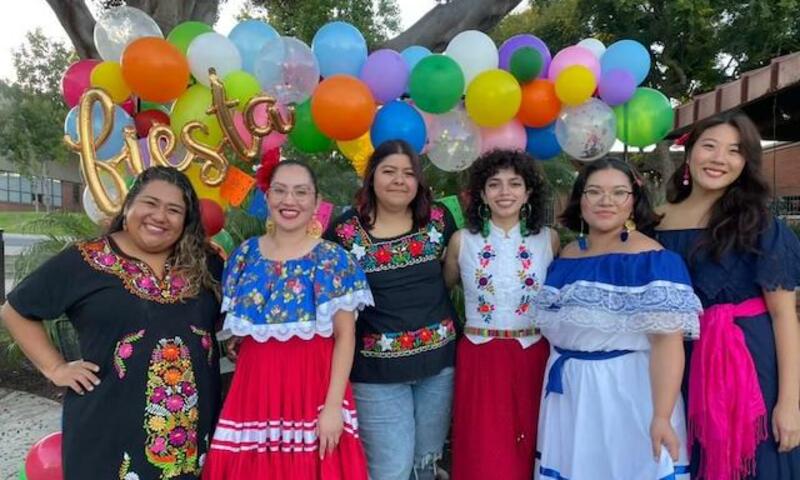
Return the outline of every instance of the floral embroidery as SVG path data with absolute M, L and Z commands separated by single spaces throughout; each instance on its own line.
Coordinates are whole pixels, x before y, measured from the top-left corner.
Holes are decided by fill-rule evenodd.
M 336 227 L 336 234 L 342 246 L 352 254 L 358 261 L 363 270 L 367 273 L 394 269 L 438 259 L 441 255 L 445 246 L 443 240 L 443 233 L 445 229 L 445 216 L 443 208 L 437 205 L 431 208 L 431 222 L 426 226 L 413 233 L 394 240 L 373 243 L 366 231 L 362 226 L 357 216 L 353 216 Z
M 528 270 L 531 266 L 531 255 L 526 246 L 523 244 L 520 245 L 517 253 L 516 258 L 519 259 L 523 270 Z
M 118 480 L 140 480 L 139 475 L 134 472 L 129 471 L 130 467 L 130 456 L 126 451 L 123 456 L 123 461 L 120 467 L 119 471 Z
M 196 289 L 192 288 L 180 274 L 166 274 L 163 280 L 159 280 L 145 263 L 124 257 L 113 251 L 108 239 L 104 237 L 96 240 L 78 243 L 78 248 L 84 260 L 94 269 L 114 275 L 121 279 L 129 292 L 142 298 L 160 303 L 175 303 L 196 294 Z
M 455 339 L 455 325 L 452 319 L 447 318 L 441 322 L 429 325 L 413 331 L 389 333 L 368 333 L 363 338 L 363 347 L 360 353 L 366 357 L 385 358 L 395 358 L 409 356 L 442 347 Z
M 133 344 L 143 338 L 145 333 L 144 329 L 137 332 L 126 335 L 120 340 L 117 343 L 114 351 L 113 364 L 120 379 L 124 378 L 126 374 L 125 360 L 131 357 L 134 351 Z
M 198 397 L 189 349 L 180 337 L 161 339 L 152 354 L 148 374 L 146 406 L 144 425 L 147 435 L 145 450 L 148 461 L 162 471 L 161 480 L 165 480 L 184 474 L 199 474 L 197 436 L 197 427 L 199 416 L 197 403 Z
M 515 312 L 518 315 L 522 315 L 528 312 L 530 308 L 530 305 L 532 298 L 530 295 L 523 295 L 520 300 L 520 304 L 516 307 Z
M 496 257 L 496 253 L 492 245 L 486 242 L 482 250 L 478 254 L 480 266 L 484 268 L 487 268 L 491 261 Z
M 488 273 L 484 270 L 477 268 L 475 272 L 475 279 L 476 285 L 479 290 L 483 290 L 488 292 L 494 295 L 495 291 L 494 286 L 492 280 L 492 275 Z
M 213 360 L 213 341 L 209 332 L 203 329 L 190 325 L 190 330 L 195 334 L 201 337 L 201 345 L 203 349 L 207 352 L 207 359 L 210 366 Z
M 528 273 L 532 265 L 532 257 L 525 244 L 520 244 L 516 257 L 520 262 L 521 269 L 517 271 L 523 292 L 521 295 L 519 303 L 515 310 L 515 314 L 519 315 L 523 315 L 529 312 L 532 297 L 529 293 L 540 290 L 540 285 L 534 273 Z
M 490 323 L 492 318 L 492 314 L 495 310 L 495 305 L 488 302 L 484 295 L 479 295 L 478 298 L 477 312 L 478 312 L 486 323 Z

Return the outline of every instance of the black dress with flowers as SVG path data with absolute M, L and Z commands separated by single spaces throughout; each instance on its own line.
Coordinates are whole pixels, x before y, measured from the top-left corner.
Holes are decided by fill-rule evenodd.
M 109 479 L 134 480 L 197 479 L 220 407 L 219 356 L 213 336 L 220 305 L 212 291 L 202 290 L 196 295 L 180 300 L 181 295 L 193 289 L 180 275 L 171 275 L 159 280 L 145 263 L 125 255 L 109 236 L 73 245 L 48 261 L 19 284 L 8 296 L 9 303 L 24 317 L 35 320 L 50 319 L 65 313 L 77 331 L 83 359 L 99 365 L 101 382 L 93 391 L 81 396 L 70 390 L 65 395 L 63 411 L 63 467 L 65 480 Z M 208 263 L 213 275 L 218 279 L 223 265 L 217 258 Z

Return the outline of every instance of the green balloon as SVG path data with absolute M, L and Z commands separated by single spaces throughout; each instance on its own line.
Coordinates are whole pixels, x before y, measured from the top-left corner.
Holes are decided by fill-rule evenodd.
M 194 38 L 203 33 L 214 32 L 213 28 L 202 22 L 192 21 L 188 21 L 179 24 L 171 30 L 167 37 L 167 41 L 172 44 L 180 50 L 182 54 L 186 55 L 189 45 Z
M 27 480 L 27 477 L 24 460 L 20 466 L 18 474 L 18 480 Z
M 509 66 L 509 70 L 520 83 L 525 83 L 537 77 L 541 73 L 543 65 L 543 58 L 541 54 L 537 49 L 529 47 L 523 47 L 516 50 L 511 56 Z
M 440 114 L 450 111 L 461 99 L 465 86 L 465 79 L 460 67 L 456 61 L 451 58 L 441 54 L 432 54 L 419 61 L 411 72 L 409 80 L 409 93 L 416 106 L 427 113 Z
M 643 147 L 654 144 L 663 139 L 672 129 L 674 125 L 674 112 L 668 98 L 658 91 L 647 87 L 639 87 L 628 102 L 613 108 L 616 119 L 617 138 L 629 146 L 638 147 Z
M 169 114 L 171 109 L 172 103 L 164 104 L 142 100 L 139 100 L 139 106 L 138 111 L 142 111 L 154 109 L 159 110 L 165 113 Z
M 303 153 L 319 153 L 328 151 L 333 148 L 333 141 L 322 133 L 314 123 L 312 118 L 310 98 L 295 108 L 295 123 L 288 136 L 290 143 Z
M 233 237 L 227 231 L 223 229 L 212 237 L 212 241 L 224 250 L 228 255 L 232 252 L 236 246 Z
M 244 111 L 248 101 L 260 93 L 261 89 L 259 84 L 255 77 L 244 71 L 239 70 L 228 73 L 222 81 L 227 100 L 238 100 L 237 110 Z

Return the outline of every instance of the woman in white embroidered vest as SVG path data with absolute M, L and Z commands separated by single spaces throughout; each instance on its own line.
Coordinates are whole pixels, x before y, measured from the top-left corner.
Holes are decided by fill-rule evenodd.
M 540 415 L 536 478 L 581 480 L 608 479 L 689 479 L 684 411 L 679 395 L 683 368 L 683 336 L 697 336 L 701 303 L 692 290 L 689 273 L 682 259 L 636 229 L 649 233 L 658 221 L 636 172 L 626 162 L 608 157 L 586 165 L 575 182 L 569 202 L 560 219 L 565 226 L 579 233 L 578 239 L 563 248 L 562 255 L 551 264 L 544 285 L 535 299 L 535 323 L 552 345 Z
M 357 418 L 348 379 L 353 360 L 355 311 L 373 303 L 364 273 L 338 245 L 319 239 L 320 229 L 312 217 L 319 200 L 315 174 L 303 163 L 284 160 L 273 170 L 267 197 L 271 213 L 266 235 L 247 240 L 231 255 L 224 274 L 222 311 L 227 312 L 220 338 L 231 337 L 227 344 L 235 353 L 237 368 L 212 441 L 202 478 L 216 480 L 247 480 L 259 478 L 305 480 L 365 480 L 367 476 L 365 456 L 359 439 Z
M 453 477 L 459 480 L 498 478 L 510 480 L 528 480 L 532 477 L 540 395 L 550 347 L 533 326 L 532 300 L 544 281 L 547 268 L 560 247 L 557 232 L 544 226 L 547 191 L 546 184 L 536 162 L 524 152 L 495 150 L 479 158 L 470 169 L 468 219 L 468 228 L 460 230 L 453 235 L 448 248 L 445 271 L 447 283 L 452 286 L 460 280 L 464 288 L 466 321 L 465 332 L 457 347 L 453 431 Z

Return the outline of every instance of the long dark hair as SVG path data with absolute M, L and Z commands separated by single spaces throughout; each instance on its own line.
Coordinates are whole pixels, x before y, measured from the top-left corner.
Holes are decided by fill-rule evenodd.
M 508 169 L 512 170 L 523 178 L 526 190 L 531 190 L 526 202 L 529 207 L 529 214 L 523 219 L 530 234 L 537 234 L 545 223 L 545 212 L 548 195 L 548 187 L 541 170 L 534 159 L 525 152 L 506 150 L 493 150 L 479 157 L 470 168 L 468 188 L 469 200 L 466 213 L 468 229 L 473 233 L 480 233 L 484 222 L 480 214 L 481 205 L 484 205 L 481 195 L 489 178 L 495 175 L 501 170 Z
M 626 162 L 614 157 L 605 157 L 588 164 L 583 168 L 574 183 L 567 206 L 559 217 L 560 223 L 571 230 L 577 232 L 581 230 L 582 217 L 581 210 L 581 201 L 588 178 L 597 171 L 608 169 L 615 169 L 625 174 L 631 185 L 634 202 L 632 212 L 637 229 L 647 235 L 652 235 L 661 218 L 653 209 L 647 192 L 643 186 L 642 178 L 634 168 Z
M 365 172 L 363 184 L 355 196 L 355 208 L 362 224 L 368 228 L 374 227 L 377 202 L 374 187 L 374 179 L 377 168 L 387 157 L 393 154 L 404 154 L 410 159 L 411 166 L 418 184 L 417 192 L 410 205 L 414 227 L 418 228 L 428 224 L 430 217 L 430 211 L 433 201 L 432 195 L 423 175 L 421 162 L 418 155 L 409 144 L 401 140 L 390 140 L 379 145 L 375 150 L 369 160 Z
M 697 123 L 690 133 L 685 144 L 685 162 L 673 174 L 668 184 L 667 199 L 669 203 L 679 204 L 691 194 L 693 184 L 683 185 L 684 170 L 696 143 L 704 131 L 710 128 L 725 124 L 734 127 L 739 132 L 739 150 L 745 161 L 743 170 L 738 178 L 726 188 L 725 192 L 712 206 L 707 228 L 696 247 L 696 252 L 704 247 L 709 250 L 713 258 L 719 261 L 725 253 L 733 249 L 740 251 L 758 253 L 757 243 L 759 235 L 767 225 L 770 189 L 762 173 L 762 158 L 761 137 L 755 125 L 746 115 L 740 112 L 730 112 L 705 119 Z
M 155 166 L 147 169 L 138 176 L 129 191 L 124 201 L 122 209 L 112 220 L 106 232 L 107 235 L 124 230 L 124 221 L 127 210 L 148 183 L 159 180 L 166 182 L 177 187 L 181 192 L 186 209 L 182 234 L 176 243 L 168 260 L 168 264 L 173 271 L 180 272 L 186 279 L 191 287 L 189 296 L 194 296 L 200 292 L 200 287 L 206 288 L 219 295 L 219 284 L 212 276 L 208 267 L 208 257 L 216 254 L 208 242 L 202 224 L 199 200 L 188 178 L 181 172 L 174 168 L 161 166 Z

